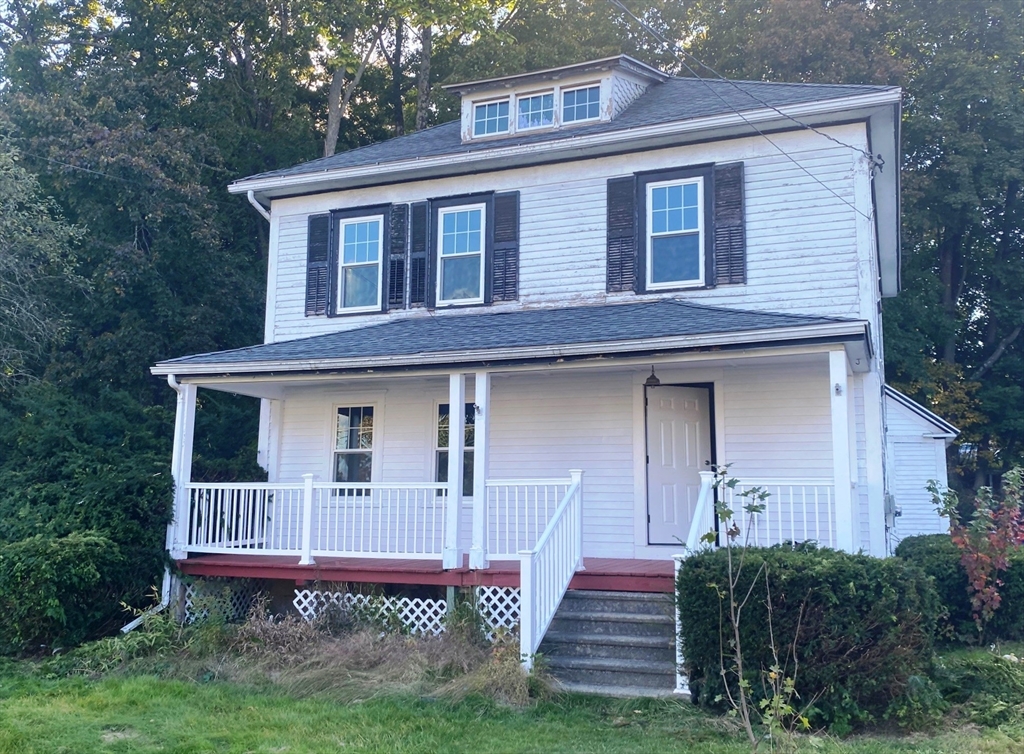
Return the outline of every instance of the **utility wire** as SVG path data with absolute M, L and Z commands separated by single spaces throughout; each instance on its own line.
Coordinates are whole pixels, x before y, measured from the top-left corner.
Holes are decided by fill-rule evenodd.
M 871 221 L 871 216 L 865 213 L 814 175 L 752 122 L 734 105 L 724 98 L 718 90 L 707 80 L 699 75 L 678 53 L 681 52 L 720 78 L 765 106 L 804 129 L 810 130 L 844 147 L 860 153 L 868 159 L 871 167 L 881 169 L 883 164 L 882 160 L 871 155 L 862 149 L 845 143 L 795 118 L 768 104 L 741 87 L 735 82 L 725 78 L 674 43 L 668 40 L 646 22 L 639 18 L 618 0 L 609 0 L 658 41 L 667 47 L 677 62 L 706 87 L 747 125 L 813 180 L 865 219 Z

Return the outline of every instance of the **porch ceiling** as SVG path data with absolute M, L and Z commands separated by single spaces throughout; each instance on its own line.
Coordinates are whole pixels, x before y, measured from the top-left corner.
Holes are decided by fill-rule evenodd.
M 507 311 L 481 314 L 447 313 L 436 316 L 408 316 L 368 327 L 233 350 L 187 356 L 157 363 L 151 371 L 158 375 L 214 377 L 380 371 L 438 367 L 488 367 L 579 359 L 679 353 L 710 348 L 721 351 L 808 343 L 843 343 L 855 371 L 868 371 L 871 348 L 867 322 L 859 320 L 751 311 L 706 306 L 670 299 L 634 303 Z

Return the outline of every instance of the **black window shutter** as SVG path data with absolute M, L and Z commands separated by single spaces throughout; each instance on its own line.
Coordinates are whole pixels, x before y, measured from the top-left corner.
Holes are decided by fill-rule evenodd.
M 401 308 L 405 307 L 406 283 L 408 213 L 408 205 L 404 204 L 391 206 L 390 214 L 388 288 L 387 308 Z
M 714 284 L 746 283 L 746 275 L 744 209 L 744 182 L 743 163 L 715 165 L 714 173 Z
M 607 180 L 607 257 L 606 288 L 608 292 L 639 290 L 641 282 L 638 275 L 638 258 L 636 234 L 636 198 L 635 177 L 624 177 Z
M 504 193 L 494 195 L 493 245 L 492 282 L 492 301 L 510 301 L 518 299 L 519 257 L 519 191 Z
M 429 230 L 428 224 L 429 214 L 429 207 L 427 202 L 414 203 L 411 208 L 410 237 L 409 272 L 409 299 L 410 305 L 423 305 L 427 303 L 427 298 Z
M 331 215 L 326 214 L 308 217 L 305 316 L 327 315 L 329 306 L 331 239 Z

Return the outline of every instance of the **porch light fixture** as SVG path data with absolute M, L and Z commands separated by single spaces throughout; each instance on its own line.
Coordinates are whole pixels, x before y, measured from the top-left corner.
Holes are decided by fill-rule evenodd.
M 661 381 L 655 374 L 654 366 L 652 365 L 651 371 L 651 375 L 645 380 L 644 385 L 646 387 L 657 387 L 661 385 Z

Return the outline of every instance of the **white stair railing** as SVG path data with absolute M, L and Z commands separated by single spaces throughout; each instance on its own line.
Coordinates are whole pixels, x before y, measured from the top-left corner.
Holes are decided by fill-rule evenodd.
M 562 600 L 573 575 L 582 564 L 582 471 L 574 470 L 570 472 L 571 484 L 543 532 L 532 549 L 520 551 L 521 585 L 520 646 L 523 667 L 528 671 L 532 668 L 534 656 Z
M 714 483 L 714 473 L 710 471 L 699 472 L 701 482 L 697 502 L 685 545 L 687 554 L 692 554 L 698 549 L 705 534 L 714 532 L 716 512 L 714 503 L 715 499 L 713 487 Z
M 813 541 L 824 547 L 835 548 L 838 544 L 833 480 L 791 479 L 743 479 L 732 488 L 723 489 L 726 504 L 734 511 L 733 520 L 740 530 L 737 541 L 753 546 L 771 546 L 786 542 L 802 542 Z M 742 510 L 748 500 L 742 493 L 753 488 L 759 488 L 768 494 L 762 512 L 751 515 Z

